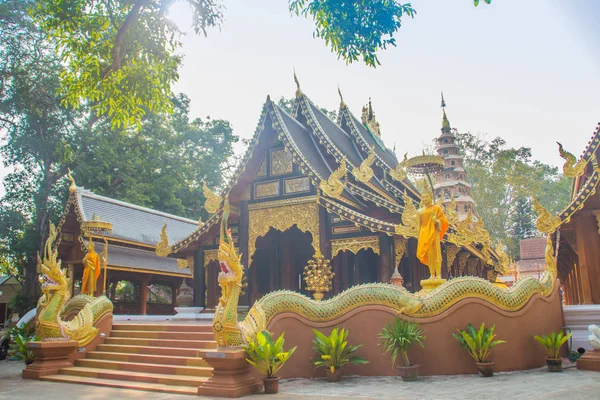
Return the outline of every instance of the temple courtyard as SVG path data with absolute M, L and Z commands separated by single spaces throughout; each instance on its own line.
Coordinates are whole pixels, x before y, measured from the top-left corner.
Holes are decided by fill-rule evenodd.
M 392 377 L 346 377 L 339 383 L 329 383 L 323 379 L 290 379 L 282 380 L 279 395 L 254 395 L 246 398 L 280 399 L 293 398 L 318 399 L 359 398 L 428 399 L 484 399 L 488 400 L 501 399 L 567 399 L 571 400 L 598 399 L 600 391 L 600 380 L 597 372 L 578 371 L 573 365 L 566 368 L 563 373 L 548 373 L 545 367 L 537 370 L 500 373 L 489 379 L 473 375 L 422 377 L 418 382 L 408 383 Z M 103 399 L 191 399 L 192 396 L 70 384 L 55 383 L 21 379 L 22 362 L 0 360 L 0 399 L 30 399 L 63 400 L 66 396 L 70 399 L 96 400 Z

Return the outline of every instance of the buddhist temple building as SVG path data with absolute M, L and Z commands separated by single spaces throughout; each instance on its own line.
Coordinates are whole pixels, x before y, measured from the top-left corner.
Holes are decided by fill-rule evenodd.
M 471 186 L 467 181 L 467 173 L 464 168 L 463 163 L 463 157 L 450 126 L 445 110 L 446 104 L 442 95 L 442 106 L 443 112 L 441 134 L 436 141 L 436 150 L 439 156 L 443 158 L 445 163 L 444 170 L 436 176 L 436 182 L 434 186 L 436 197 L 443 198 L 444 205 L 448 205 L 453 199 L 456 204 L 459 220 L 464 220 L 469 212 L 474 212 L 475 203 L 470 194 Z
M 184 260 L 160 257 L 156 253 L 156 246 L 160 239 L 162 228 L 167 225 L 166 232 L 170 237 L 181 239 L 197 229 L 198 222 L 180 217 L 98 195 L 81 187 L 75 187 L 74 181 L 71 185 L 65 211 L 57 227 L 59 234 L 56 245 L 63 266 L 72 282 L 71 292 L 75 295 L 80 293 L 83 268 L 82 260 L 87 251 L 86 242 L 91 239 L 95 244 L 95 251 L 100 255 L 104 249 L 104 238 L 108 243 L 106 268 L 107 272 L 105 280 L 104 269 L 98 280 L 96 295 L 105 294 L 104 284 L 106 281 L 106 294 L 114 304 L 115 314 L 150 314 L 173 315 L 178 290 L 186 279 L 190 285 L 193 279 L 193 271 Z M 112 230 L 104 234 L 86 236 L 81 228 L 85 222 L 99 220 L 112 225 Z
M 211 217 L 183 239 L 170 235 L 160 245 L 169 249 L 169 256 L 186 260 L 193 270 L 194 306 L 214 308 L 220 295 L 217 277 L 220 271 L 217 252 L 219 240 L 219 226 L 225 196 L 230 204 L 229 226 L 246 268 L 244 294 L 239 305 L 249 305 L 267 293 L 281 288 L 308 294 L 303 279 L 304 268 L 311 258 L 321 256 L 330 261 L 334 274 L 330 297 L 354 285 L 376 282 L 389 282 L 396 268 L 403 278 L 405 287 L 412 292 L 421 290 L 420 281 L 429 277 L 429 269 L 416 259 L 417 233 L 416 220 L 421 194 L 407 178 L 403 165 L 381 139 L 380 128 L 370 101 L 363 109 L 360 119 L 347 107 L 340 93 L 340 105 L 336 121 L 331 120 L 304 94 L 297 81 L 296 101 L 290 114 L 267 97 L 254 135 L 240 165 L 229 183 L 219 190 L 220 196 L 205 186 L 206 208 Z M 502 269 L 501 256 L 490 248 L 489 235 L 480 221 L 472 230 L 473 219 L 461 225 L 455 212 L 447 209 L 451 227 L 442 245 L 443 258 L 442 277 L 469 275 L 480 276 L 494 281 Z
M 556 241 L 558 242 L 558 275 L 562 285 L 565 305 L 588 304 L 600 304 L 600 192 L 599 188 L 600 172 L 599 162 L 600 158 L 600 123 L 579 160 L 564 151 L 561 145 L 561 155 L 566 161 L 563 170 L 568 177 L 574 178 L 570 204 L 557 216 L 559 225 Z

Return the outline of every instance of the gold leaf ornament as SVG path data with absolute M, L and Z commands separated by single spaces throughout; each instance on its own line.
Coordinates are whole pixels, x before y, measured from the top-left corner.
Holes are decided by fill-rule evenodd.
M 158 242 L 156 246 L 155 253 L 160 257 L 167 257 L 171 252 L 171 247 L 170 249 L 167 233 L 166 231 L 167 225 L 166 221 L 165 221 L 161 231 L 160 237 L 160 241 Z
M 403 195 L 404 207 L 401 218 L 402 220 L 401 224 L 397 225 L 395 229 L 395 232 L 400 235 L 406 237 L 416 237 L 418 233 L 418 221 L 419 217 L 417 209 L 412 201 L 405 191 Z
M 404 181 L 407 177 L 407 173 L 405 167 L 407 160 L 408 162 L 407 153 L 406 154 L 405 152 L 403 161 L 399 163 L 398 164 L 395 168 L 389 171 L 389 175 L 395 180 L 399 182 L 400 182 Z
M 206 200 L 204 206 L 208 213 L 214 214 L 218 211 L 220 206 L 222 202 L 222 198 L 215 193 L 207 186 L 206 182 L 203 182 L 203 194 Z
M 565 160 L 565 164 L 563 166 L 563 172 L 566 177 L 571 178 L 575 178 L 582 175 L 584 172 L 588 161 L 584 158 L 580 159 L 578 163 L 575 156 L 569 152 L 565 151 L 561 143 L 557 142 L 559 149 L 559 153 L 561 157 Z
M 374 163 L 375 159 L 375 153 L 374 146 L 372 146 L 370 151 L 367 157 L 363 161 L 359 167 L 355 167 L 352 172 L 353 174 L 360 182 L 367 183 L 373 178 L 374 174 L 372 167 Z
M 561 223 L 561 220 L 559 216 L 552 216 L 537 200 L 534 196 L 532 196 L 533 202 L 533 207 L 538 215 L 536 222 L 536 226 L 538 230 L 542 233 L 549 234 L 553 233 Z
M 346 157 L 344 156 L 341 161 L 339 166 L 330 176 L 326 181 L 321 181 L 319 187 L 323 193 L 329 197 L 333 198 L 337 198 L 342 194 L 344 187 L 342 182 L 342 178 L 346 176 L 347 172 L 346 161 Z

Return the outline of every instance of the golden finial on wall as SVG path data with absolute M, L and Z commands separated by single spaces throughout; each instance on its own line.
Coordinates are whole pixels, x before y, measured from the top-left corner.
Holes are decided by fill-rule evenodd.
M 582 175 L 585 171 L 588 162 L 585 158 L 581 158 L 578 163 L 575 156 L 569 152 L 565 151 L 561 143 L 557 142 L 559 149 L 559 153 L 561 157 L 565 160 L 565 164 L 563 166 L 563 172 L 566 177 L 571 178 L 575 178 Z
M 77 189 L 77 187 L 74 179 L 72 176 L 71 170 L 69 168 L 68 171 L 67 176 L 70 182 L 69 191 L 71 193 L 75 193 Z
M 160 237 L 160 241 L 158 242 L 156 246 L 155 253 L 160 257 L 164 257 L 168 256 L 171 252 L 171 247 L 170 249 L 167 233 L 166 231 L 167 225 L 166 221 L 165 221 L 161 231 Z
M 346 161 L 346 157 L 344 156 L 341 161 L 339 167 L 333 171 L 329 178 L 325 181 L 326 180 L 321 181 L 319 187 L 323 193 L 329 197 L 336 198 L 342 194 L 344 187 L 342 182 L 342 178 L 346 176 L 347 172 Z
M 367 183 L 373 178 L 374 174 L 372 167 L 375 161 L 375 149 L 374 151 L 375 146 L 372 146 L 368 155 L 362 162 L 359 167 L 354 167 L 352 172 L 355 177 L 360 181 L 364 183 Z
M 207 186 L 206 182 L 203 181 L 203 194 L 206 200 L 204 206 L 209 214 L 213 214 L 218 211 L 222 201 L 222 198 L 215 193 Z

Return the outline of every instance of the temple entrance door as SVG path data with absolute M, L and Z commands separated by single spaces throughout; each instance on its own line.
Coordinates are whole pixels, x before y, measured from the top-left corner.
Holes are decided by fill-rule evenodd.
M 334 278 L 334 288 L 340 288 L 333 293 L 336 294 L 358 284 L 371 283 L 378 282 L 377 261 L 377 255 L 370 249 L 362 249 L 356 255 L 349 251 L 342 251 L 337 254 L 334 260 L 337 265 L 338 272 Z
M 295 226 L 283 232 L 271 228 L 266 235 L 256 240 L 256 249 L 248 273 L 248 288 L 250 296 L 250 304 L 273 290 L 286 289 L 301 292 L 306 294 L 302 274 L 307 261 L 313 256 L 314 250 L 311 244 L 310 234 L 301 231 Z

